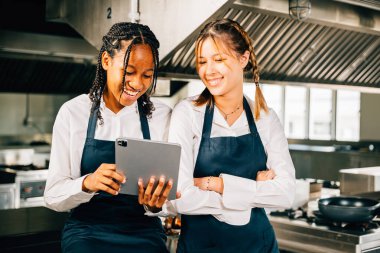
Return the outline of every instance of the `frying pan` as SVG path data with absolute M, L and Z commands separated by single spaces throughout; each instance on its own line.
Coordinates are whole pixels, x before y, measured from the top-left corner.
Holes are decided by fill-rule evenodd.
M 325 217 L 334 221 L 342 222 L 355 223 L 367 222 L 371 220 L 378 214 L 380 214 L 380 202 L 372 199 L 351 196 L 347 197 L 343 196 L 339 196 L 337 197 L 333 197 L 321 199 L 318 202 L 318 206 L 320 211 Z

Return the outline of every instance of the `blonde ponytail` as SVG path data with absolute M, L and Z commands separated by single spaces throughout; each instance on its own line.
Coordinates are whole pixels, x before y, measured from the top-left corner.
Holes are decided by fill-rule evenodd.
M 249 46 L 250 55 L 250 59 L 252 66 L 253 79 L 256 85 L 255 96 L 255 97 L 254 117 L 257 121 L 260 117 L 261 110 L 262 110 L 267 113 L 268 113 L 269 110 L 263 94 L 260 87 L 259 83 L 260 79 L 259 72 L 259 67 L 256 60 L 256 56 L 254 53 L 253 47 L 250 39 L 246 33 L 244 33 L 243 36 L 246 40 Z
M 243 37 L 245 42 L 248 47 L 248 50 L 250 54 L 249 63 L 248 63 L 246 68 L 244 69 L 247 71 L 252 69 L 253 79 L 256 85 L 255 97 L 255 101 L 254 116 L 257 121 L 260 117 L 260 113 L 262 109 L 266 114 L 269 111 L 264 97 L 259 84 L 260 78 L 259 71 L 259 67 L 257 63 L 256 56 L 254 52 L 254 50 L 251 39 L 250 38 L 246 31 L 237 23 L 232 21 L 232 24 L 235 28 L 241 35 Z
M 259 80 L 260 80 L 259 73 L 259 69 L 253 49 L 253 47 L 251 43 L 249 43 L 250 57 L 251 63 L 252 65 L 253 79 L 256 85 L 255 96 L 255 97 L 254 117 L 257 121 L 260 117 L 261 110 L 263 110 L 267 114 L 269 110 L 265 99 L 260 87 Z
M 254 112 L 254 117 L 257 121 L 260 117 L 260 113 L 262 109 L 263 110 L 267 113 L 269 111 L 264 97 L 260 87 L 258 83 L 256 85 L 255 97 Z

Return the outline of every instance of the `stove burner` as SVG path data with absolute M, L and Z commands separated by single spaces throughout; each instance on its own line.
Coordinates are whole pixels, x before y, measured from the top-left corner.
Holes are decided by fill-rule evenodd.
M 336 228 L 342 228 L 348 230 L 365 232 L 371 229 L 375 229 L 380 227 L 379 223 L 375 221 L 364 222 L 360 223 L 348 223 L 344 222 L 334 221 L 325 217 L 318 211 L 314 211 L 313 213 L 315 217 L 313 222 L 317 225 L 322 225 L 331 227 Z
M 307 218 L 307 214 L 306 210 L 302 208 L 297 208 L 299 209 L 286 209 L 282 211 L 274 211 L 270 213 L 270 215 L 275 216 L 287 217 L 290 219 L 296 219 Z
M 380 227 L 378 223 L 371 221 L 370 221 L 366 223 L 351 223 L 344 225 L 345 230 L 346 229 L 353 230 L 360 230 L 364 232 L 371 229 L 375 229 Z
M 287 209 L 283 211 L 275 211 L 270 213 L 271 216 L 287 217 L 292 220 L 296 219 L 303 220 L 311 224 L 330 227 L 332 229 L 336 228 L 337 229 L 343 229 L 348 231 L 352 231 L 365 232 L 372 229 L 380 228 L 380 221 L 375 219 L 371 221 L 362 223 L 349 223 L 336 221 L 329 219 L 325 217 L 318 211 L 313 211 L 313 216 L 308 216 L 306 210 L 302 208 L 295 209 L 297 210 L 291 209 Z

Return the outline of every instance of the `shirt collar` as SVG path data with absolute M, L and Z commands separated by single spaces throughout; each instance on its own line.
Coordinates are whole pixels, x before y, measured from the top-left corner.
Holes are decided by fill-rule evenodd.
M 243 111 L 243 112 L 240 117 L 236 120 L 232 126 L 229 126 L 228 124 L 221 113 L 216 107 L 214 111 L 213 123 L 226 128 L 232 128 L 244 126 L 248 125 L 248 121 L 246 118 L 246 111 Z M 204 115 L 206 108 L 206 104 L 199 106 L 195 106 L 192 102 L 199 96 L 196 96 L 189 98 L 192 104 L 194 110 L 203 114 Z M 249 98 L 245 96 L 252 111 L 253 111 L 253 109 L 252 105 L 253 101 L 249 99 Z

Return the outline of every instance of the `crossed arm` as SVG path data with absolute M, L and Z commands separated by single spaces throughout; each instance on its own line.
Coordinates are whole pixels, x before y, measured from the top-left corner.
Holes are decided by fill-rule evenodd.
M 204 190 L 214 191 L 218 193 L 223 194 L 224 186 L 223 179 L 222 177 L 218 177 L 208 176 L 210 177 L 194 178 L 194 185 L 199 188 L 199 189 Z M 259 171 L 257 174 L 256 181 L 262 181 L 271 180 L 276 176 L 274 171 L 271 169 L 267 169 L 269 170 Z

